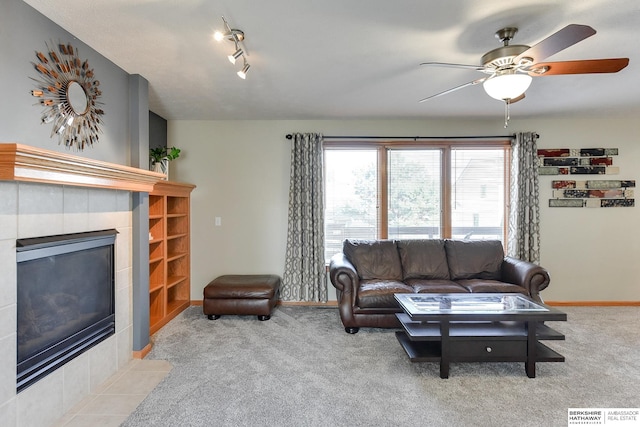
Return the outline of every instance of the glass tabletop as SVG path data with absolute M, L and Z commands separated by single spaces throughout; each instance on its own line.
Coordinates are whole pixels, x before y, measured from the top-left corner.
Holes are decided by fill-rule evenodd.
M 408 314 L 432 314 L 481 313 L 535 312 L 550 311 L 543 306 L 520 294 L 478 294 L 394 294 L 397 300 Z

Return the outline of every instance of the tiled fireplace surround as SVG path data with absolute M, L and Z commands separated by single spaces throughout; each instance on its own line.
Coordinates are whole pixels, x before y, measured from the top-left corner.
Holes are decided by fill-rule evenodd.
M 0 181 L 0 420 L 0 424 L 6 426 L 48 425 L 58 419 L 119 369 L 127 364 L 132 358 L 132 236 L 131 191 L 12 181 Z M 98 230 L 114 228 L 119 232 L 116 239 L 115 311 L 116 315 L 116 334 L 89 350 L 20 393 L 16 395 L 16 321 L 17 317 L 16 264 L 16 238 L 22 238 Z

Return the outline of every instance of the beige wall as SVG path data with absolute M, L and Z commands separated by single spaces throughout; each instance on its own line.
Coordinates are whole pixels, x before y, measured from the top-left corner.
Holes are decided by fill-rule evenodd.
M 631 113 L 627 118 L 558 118 L 512 121 L 508 130 L 503 129 L 500 118 L 479 121 L 441 120 L 309 121 L 168 121 L 168 144 L 183 149 L 182 156 L 171 164 L 171 179 L 197 184 L 192 196 L 192 299 L 201 300 L 203 286 L 220 274 L 282 273 L 286 243 L 290 143 L 284 136 L 292 132 L 321 132 L 326 135 L 435 136 L 500 135 L 521 131 L 535 130 L 540 134 L 539 147 L 618 147 L 621 155 L 613 162 L 621 168 L 620 179 L 640 179 L 640 124 Z M 552 283 L 542 296 L 549 301 L 640 301 L 639 264 L 636 260 L 640 256 L 639 232 L 636 226 L 637 208 L 583 209 L 547 208 L 552 177 L 541 177 L 541 262 L 551 273 Z M 215 217 L 221 217 L 221 226 L 215 226 Z M 335 299 L 335 294 L 330 287 L 329 299 Z
M 549 301 L 640 301 L 640 231 L 638 219 L 639 202 L 632 208 L 581 209 L 577 208 L 548 208 L 548 199 L 552 197 L 551 182 L 555 177 L 544 176 L 540 178 L 541 234 L 541 264 L 550 271 L 552 280 L 548 290 L 543 292 L 543 298 Z M 601 176 L 595 179 L 634 179 L 640 186 L 640 123 L 636 114 L 624 118 L 549 119 L 542 121 L 526 121 L 519 127 L 536 129 L 540 134 L 539 146 L 550 148 L 563 147 L 572 148 L 605 147 L 620 148 L 620 155 L 614 158 L 614 164 L 620 167 L 620 175 Z M 636 199 L 640 196 L 640 189 L 635 188 Z

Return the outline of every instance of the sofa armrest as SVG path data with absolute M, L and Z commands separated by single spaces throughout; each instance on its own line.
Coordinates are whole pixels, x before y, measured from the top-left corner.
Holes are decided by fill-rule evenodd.
M 354 266 L 346 257 L 343 253 L 337 253 L 331 258 L 329 268 L 330 281 L 339 293 L 338 298 L 339 301 L 347 297 L 349 301 L 353 305 L 359 283 L 359 276 Z
M 528 292 L 532 299 L 539 302 L 543 302 L 539 294 L 539 292 L 548 287 L 550 281 L 550 277 L 548 271 L 539 265 L 507 256 L 504 258 L 501 269 L 502 281 L 518 285 L 524 287 Z

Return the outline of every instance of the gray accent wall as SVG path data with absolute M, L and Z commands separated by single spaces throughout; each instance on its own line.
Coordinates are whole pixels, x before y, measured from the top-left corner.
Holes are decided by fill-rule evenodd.
M 149 247 L 149 216 L 148 193 L 132 193 L 132 246 L 133 314 L 133 351 L 142 351 L 149 343 Z M 148 168 L 149 132 L 148 83 L 141 75 L 131 75 L 129 79 L 129 113 L 131 152 L 131 166 L 144 169 Z
M 4 297 L 0 299 L 0 325 L 4 325 L 0 335 L 0 419 L 5 426 L 51 425 L 65 413 L 132 358 L 132 350 L 142 350 L 149 342 L 148 257 L 148 193 L 83 188 L 65 185 L 44 185 L 0 181 L 0 197 L 4 202 L 0 211 L 0 250 L 4 273 L 0 279 L 0 288 Z M 148 83 L 142 76 L 132 76 L 25 3 L 20 0 L 3 0 L 0 15 L 0 80 L 3 95 L 0 104 L 0 143 L 12 142 L 107 162 L 148 169 L 149 138 Z M 116 250 L 116 335 L 75 359 L 19 394 L 15 390 L 16 304 L 15 238 L 87 231 L 104 228 L 117 228 L 119 232 Z M 88 60 L 102 91 L 101 102 L 105 115 L 99 142 L 90 148 L 78 151 L 58 145 L 58 138 L 50 138 L 51 124 L 41 124 L 42 108 L 31 94 L 38 74 L 34 67 L 36 51 L 46 53 L 54 43 L 72 44 L 77 50 L 81 59 Z M 35 206 L 42 215 L 23 214 L 28 206 Z
M 149 148 L 162 147 L 167 147 L 167 120 L 155 113 L 149 110 Z
M 13 142 L 119 164 L 129 165 L 130 152 L 128 113 L 128 96 L 129 74 L 21 0 L 2 0 L 0 16 L 0 83 L 2 87 L 2 102 L 0 102 L 0 142 Z M 104 123 L 98 144 L 81 152 L 70 150 L 58 144 L 57 137 L 51 138 L 51 124 L 41 124 L 40 117 L 43 109 L 31 94 L 31 90 L 37 88 L 33 78 L 38 78 L 38 74 L 32 63 L 36 61 L 36 52 L 47 53 L 47 45 L 53 43 L 69 43 L 77 48 L 81 59 L 87 59 L 90 67 L 94 69 L 95 79 L 99 81 L 102 92 L 101 101 L 105 112 Z

